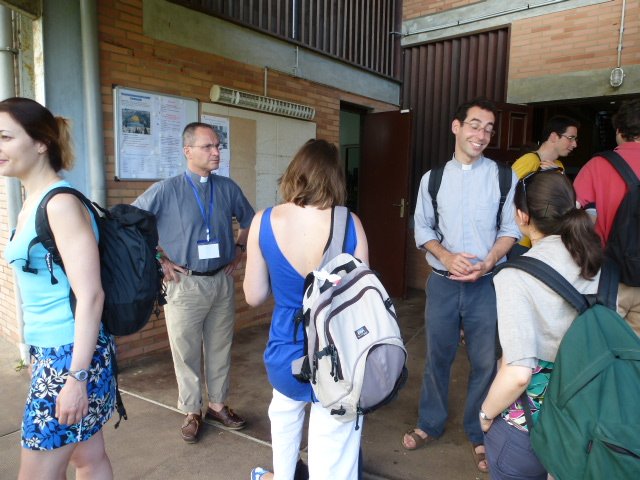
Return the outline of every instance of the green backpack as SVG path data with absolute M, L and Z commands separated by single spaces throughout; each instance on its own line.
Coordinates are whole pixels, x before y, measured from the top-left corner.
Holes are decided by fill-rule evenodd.
M 608 264 L 603 268 L 596 302 L 579 293 L 567 280 L 545 263 L 532 257 L 521 256 L 503 264 L 502 268 L 518 268 L 532 275 L 547 285 L 577 309 L 578 315 L 562 339 L 556 358 L 553 371 L 537 421 L 530 431 L 531 444 L 540 461 L 556 480 L 640 479 L 640 339 L 623 319 L 615 311 L 617 276 L 614 265 Z

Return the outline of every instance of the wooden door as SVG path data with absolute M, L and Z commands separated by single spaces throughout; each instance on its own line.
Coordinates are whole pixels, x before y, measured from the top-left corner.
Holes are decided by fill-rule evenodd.
M 361 147 L 362 153 L 359 176 L 358 211 L 368 238 L 370 261 L 371 267 L 379 273 L 383 285 L 392 297 L 404 297 L 406 293 L 406 245 L 410 212 L 409 197 L 411 150 L 411 114 L 407 111 L 393 111 L 380 113 L 368 114 L 364 117 Z
M 496 134 L 491 141 L 483 153 L 489 158 L 511 164 L 518 158 L 524 154 L 524 150 L 532 141 L 532 107 L 525 105 L 502 103 L 497 103 Z

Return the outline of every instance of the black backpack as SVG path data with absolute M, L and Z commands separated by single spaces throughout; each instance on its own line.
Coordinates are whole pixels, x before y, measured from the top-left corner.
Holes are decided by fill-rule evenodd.
M 624 180 L 627 187 L 627 191 L 616 213 L 606 244 L 606 255 L 615 261 L 620 270 L 620 281 L 629 286 L 640 287 L 640 181 L 624 158 L 614 151 L 605 151 L 595 154 L 608 160 Z
M 147 323 L 152 313 L 159 313 L 158 306 L 165 304 L 162 280 L 162 271 L 156 256 L 158 237 L 156 220 L 153 214 L 131 205 L 123 204 L 116 205 L 109 211 L 92 202 L 76 189 L 68 187 L 57 187 L 49 191 L 43 198 L 37 208 L 35 217 L 36 235 L 29 243 L 28 250 L 40 242 L 48 252 L 45 257 L 52 285 L 58 282 L 53 273 L 53 262 L 64 269 L 49 223 L 46 207 L 51 198 L 60 193 L 69 193 L 77 197 L 93 214 L 99 229 L 99 247 L 102 285 L 105 295 L 102 318 L 105 330 L 112 335 L 120 336 L 133 334 L 142 329 Z M 117 388 L 117 410 L 121 417 L 128 419 Z M 70 291 L 71 310 L 75 311 L 75 295 Z M 114 372 L 117 384 L 117 362 L 114 354 L 113 360 Z M 23 270 L 35 272 L 29 265 L 28 255 Z
M 445 166 L 440 166 L 431 170 L 428 186 L 428 191 L 430 195 L 434 213 L 434 219 L 435 223 L 433 227 L 439 242 L 443 241 L 443 235 L 439 228 L 439 217 L 437 207 L 437 201 L 436 197 L 440 187 L 444 171 Z M 496 220 L 496 227 L 499 231 L 501 224 L 501 217 L 503 208 L 512 183 L 512 169 L 507 165 L 500 162 L 495 162 L 498 167 L 499 177 L 499 181 L 500 197 Z

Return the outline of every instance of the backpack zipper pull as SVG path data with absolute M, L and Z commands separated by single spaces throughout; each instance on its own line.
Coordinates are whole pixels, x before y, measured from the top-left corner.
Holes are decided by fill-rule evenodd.
M 334 344 L 331 347 L 331 366 L 332 364 L 331 374 L 334 380 L 334 382 L 338 382 L 339 378 L 338 377 L 338 369 L 337 367 L 338 365 L 337 350 Z
M 314 384 L 318 383 L 316 381 L 316 374 L 318 367 L 318 362 L 317 355 L 314 354 L 313 356 L 312 365 L 313 363 L 312 372 L 312 383 Z

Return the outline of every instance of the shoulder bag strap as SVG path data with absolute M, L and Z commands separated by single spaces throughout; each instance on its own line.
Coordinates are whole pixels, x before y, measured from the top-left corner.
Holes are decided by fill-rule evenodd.
M 434 213 L 434 231 L 439 242 L 443 241 L 443 235 L 439 228 L 439 218 L 437 202 L 437 196 L 442 180 L 444 169 L 444 165 L 431 170 L 429 178 L 428 189 Z

